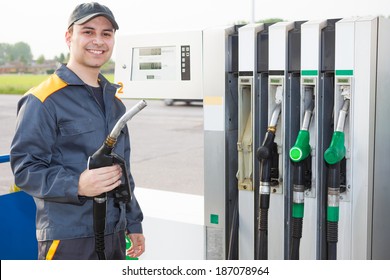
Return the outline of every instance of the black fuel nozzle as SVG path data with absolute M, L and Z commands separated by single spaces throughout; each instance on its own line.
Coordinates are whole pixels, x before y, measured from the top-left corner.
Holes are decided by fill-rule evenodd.
M 109 136 L 103 144 L 89 159 L 88 165 L 89 169 L 94 169 L 102 167 L 111 166 L 117 164 L 121 167 L 123 176 L 122 177 L 122 183 L 118 187 L 114 189 L 114 197 L 116 203 L 122 202 L 126 203 L 131 200 L 131 191 L 130 187 L 129 176 L 127 167 L 126 162 L 123 158 L 113 152 L 116 140 Z M 104 193 L 93 198 L 98 203 L 103 203 L 106 196 Z
M 272 156 L 273 151 L 273 147 L 275 136 L 274 132 L 271 130 L 269 128 L 265 136 L 262 146 L 259 147 L 256 153 L 257 158 L 259 161 L 267 159 L 270 159 Z
M 275 144 L 274 140 L 275 136 L 274 132 L 272 130 L 268 130 L 265 136 L 262 146 L 259 147 L 256 153 L 257 158 L 261 163 L 261 170 L 260 181 L 263 182 L 270 182 L 271 180 L 272 156 L 273 158 L 274 154 L 274 148 Z
M 90 158 L 89 156 L 88 167 L 90 169 L 94 169 L 113 165 L 112 150 L 113 152 L 114 145 L 110 146 L 105 142 Z
M 339 211 L 340 184 L 340 162 L 338 162 L 329 166 L 327 180 L 328 195 L 327 204 L 327 233 L 328 255 L 328 259 L 335 260 L 337 259 L 337 251 L 338 233 Z

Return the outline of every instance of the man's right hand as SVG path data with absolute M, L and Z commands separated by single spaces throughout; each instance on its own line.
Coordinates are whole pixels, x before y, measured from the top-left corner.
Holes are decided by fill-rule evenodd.
M 81 173 L 79 180 L 78 189 L 78 193 L 80 196 L 93 197 L 97 196 L 103 193 L 108 192 L 118 187 L 121 183 L 122 170 L 119 165 L 112 165 L 114 166 L 103 167 L 95 169 L 87 169 Z

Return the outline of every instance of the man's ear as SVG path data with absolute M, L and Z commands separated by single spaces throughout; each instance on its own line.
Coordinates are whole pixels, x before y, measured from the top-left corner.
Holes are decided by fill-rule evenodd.
M 68 29 L 65 34 L 65 40 L 68 47 L 69 49 L 71 44 L 71 39 L 72 35 L 70 31 Z

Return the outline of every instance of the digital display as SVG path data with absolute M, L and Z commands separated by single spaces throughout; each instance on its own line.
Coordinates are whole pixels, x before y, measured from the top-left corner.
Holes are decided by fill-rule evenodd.
M 139 63 L 139 69 L 142 70 L 155 70 L 162 69 L 162 65 L 161 62 L 141 62 L 143 63 Z
M 140 48 L 139 51 L 139 55 L 142 56 L 146 56 L 161 55 L 161 48 Z

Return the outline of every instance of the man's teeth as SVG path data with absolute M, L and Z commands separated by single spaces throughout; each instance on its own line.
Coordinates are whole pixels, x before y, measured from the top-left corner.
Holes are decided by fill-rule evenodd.
M 90 52 L 96 54 L 101 54 L 104 52 L 100 50 L 87 50 Z

